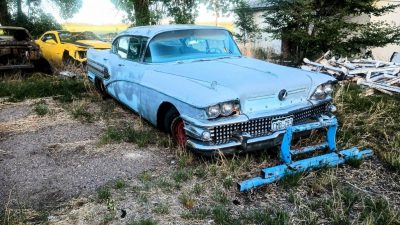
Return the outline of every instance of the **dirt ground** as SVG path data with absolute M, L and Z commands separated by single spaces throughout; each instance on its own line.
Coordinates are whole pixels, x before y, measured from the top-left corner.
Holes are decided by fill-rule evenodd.
M 23 210 L 28 224 L 55 224 L 59 225 L 76 224 L 189 224 L 387 224 L 399 224 L 398 219 L 400 204 L 400 175 L 387 169 L 376 156 L 365 161 L 358 169 L 347 165 L 332 169 L 326 169 L 301 175 L 281 183 L 271 185 L 245 193 L 237 192 L 235 182 L 258 175 L 260 168 L 278 164 L 276 156 L 263 153 L 221 159 L 214 161 L 201 159 L 173 148 L 153 144 L 143 147 L 139 144 L 123 142 L 101 144 L 101 138 L 108 128 L 129 121 L 136 127 L 145 127 L 157 133 L 156 138 L 160 133 L 146 124 L 135 114 L 117 104 L 113 106 L 110 115 L 88 122 L 74 117 L 70 110 L 83 102 L 88 106 L 89 115 L 94 115 L 109 105 L 113 105 L 114 101 L 110 99 L 104 102 L 87 100 L 65 105 L 51 98 L 27 100 L 16 103 L 1 101 L 0 106 L 0 206 L 5 209 Z M 40 117 L 33 108 L 40 101 L 48 105 L 50 112 Z M 370 204 L 377 206 L 371 210 Z M 382 204 L 378 199 L 385 199 Z M 160 135 L 167 140 L 166 135 Z M 385 215 L 382 220 L 380 215 Z
M 22 205 L 35 208 L 50 208 L 77 196 L 84 196 L 95 191 L 99 187 L 119 178 L 129 179 L 144 171 L 161 166 L 165 160 L 159 155 L 148 149 L 142 149 L 132 144 L 125 144 L 98 146 L 99 137 L 105 127 L 105 123 L 85 123 L 75 120 L 51 99 L 46 99 L 54 113 L 43 117 L 36 115 L 33 108 L 34 101 L 26 101 L 19 103 L 4 103 L 0 105 L 0 202 L 0 206 L 11 205 Z M 122 113 L 128 120 L 136 115 L 123 111 Z

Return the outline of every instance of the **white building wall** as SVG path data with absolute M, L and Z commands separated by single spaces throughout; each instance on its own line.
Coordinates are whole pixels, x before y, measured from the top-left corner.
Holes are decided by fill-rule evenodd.
M 394 52 L 400 52 L 400 45 L 396 45 L 390 44 L 384 47 L 372 49 L 372 53 L 375 59 L 380 60 L 389 61 L 391 57 Z M 393 25 L 400 26 L 400 7 L 396 9 L 391 13 L 389 13 L 380 17 L 371 16 L 371 20 L 373 22 L 383 21 Z M 383 6 L 389 4 L 398 4 L 398 3 L 386 1 L 379 1 L 381 2 L 377 2 L 378 6 Z
M 261 32 L 260 36 L 256 39 L 252 46 L 255 48 L 261 48 L 272 51 L 277 54 L 281 54 L 281 40 L 277 40 L 272 38 L 271 35 L 265 32 Z M 264 21 L 263 12 L 258 12 L 254 13 L 254 18 L 255 22 L 259 27 L 260 29 L 264 29 L 267 25 Z

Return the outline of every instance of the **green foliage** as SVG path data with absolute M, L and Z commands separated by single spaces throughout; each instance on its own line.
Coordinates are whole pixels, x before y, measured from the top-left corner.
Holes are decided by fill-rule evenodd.
M 377 224 L 396 225 L 400 224 L 400 220 L 399 218 L 400 214 L 391 208 L 388 202 L 388 201 L 383 198 L 373 198 L 369 197 L 364 200 L 364 209 L 361 216 L 362 219 L 371 221 L 371 224 Z
M 35 111 L 37 115 L 42 116 L 43 116 L 49 113 L 50 111 L 48 105 L 44 102 L 38 102 L 34 107 L 34 111 Z
M 151 219 L 141 219 L 137 220 L 133 220 L 128 223 L 130 225 L 157 225 L 157 222 L 155 220 Z
M 288 174 L 283 177 L 279 182 L 280 185 L 286 189 L 289 189 L 297 186 L 301 183 L 300 182 L 304 175 L 304 173 L 296 173 L 292 174 Z
M 235 3 L 239 1 L 240 0 L 211 0 L 213 1 L 207 0 L 199 0 L 200 2 L 201 3 L 206 5 L 207 9 L 208 10 L 213 12 L 216 18 L 216 25 L 218 25 L 218 17 L 230 15 L 232 7 L 236 4 Z
M 50 77 L 34 76 L 29 78 L 20 80 L 6 80 L 0 81 L 0 97 L 8 97 L 14 101 L 20 101 L 29 98 L 40 98 L 44 97 L 57 96 L 60 100 L 67 101 L 72 101 L 73 98 L 77 98 L 81 97 L 82 93 L 85 93 L 86 91 L 83 81 L 79 80 L 71 80 L 73 79 L 61 80 L 56 78 Z
M 101 188 L 97 189 L 98 200 L 101 202 L 105 201 L 109 201 L 111 198 L 111 192 L 109 188 L 107 187 L 99 187 Z
M 0 16 L 0 24 L 5 25 L 20 26 L 25 28 L 35 37 L 36 37 L 42 34 L 46 31 L 51 30 L 61 29 L 62 28 L 60 24 L 58 24 L 52 15 L 43 11 L 41 4 L 41 1 L 21 0 L 9 0 L 7 1 L 2 1 L 3 3 L 1 5 L 2 9 L 1 12 L 7 14 L 4 16 Z M 81 8 L 82 4 L 82 0 L 71 0 L 67 1 L 59 0 L 50 0 L 58 9 L 62 18 L 69 18 L 74 14 Z
M 192 177 L 192 172 L 190 170 L 184 169 L 180 169 L 175 172 L 174 172 L 172 176 L 173 176 L 173 178 L 176 183 L 180 183 L 185 182 L 191 179 Z
M 223 206 L 216 206 L 212 211 L 212 213 L 215 224 L 222 225 L 230 225 L 232 224 L 234 220 L 232 217 L 230 212 Z
M 120 128 L 114 127 L 110 127 L 104 132 L 100 138 L 100 144 L 118 143 L 123 142 L 134 143 L 138 145 L 140 147 L 145 147 L 152 144 L 156 144 L 157 142 L 156 138 L 157 136 L 155 132 L 151 130 L 136 130 L 131 126 L 126 126 L 128 127 Z
M 210 214 L 210 210 L 207 208 L 201 207 L 199 208 L 195 208 L 189 211 L 190 212 L 185 212 L 181 214 L 181 217 L 185 219 L 191 219 L 202 220 L 206 219 L 209 214 Z
M 126 20 L 132 24 L 132 26 L 152 25 L 156 24 L 161 20 L 162 16 L 165 12 L 162 6 L 162 0 L 112 0 L 112 2 L 117 8 L 126 12 L 127 14 Z
M 225 205 L 229 202 L 228 197 L 224 191 L 216 189 L 218 190 L 214 190 L 212 197 L 213 200 L 222 204 Z
M 370 21 L 368 15 L 380 16 L 393 10 L 398 6 L 394 5 L 378 7 L 375 0 L 367 0 L 345 1 L 336 0 L 332 1 L 298 0 L 289 1 L 281 0 L 271 0 L 269 1 L 264 1 L 267 8 L 264 13 L 265 21 L 269 26 L 264 30 L 271 33 L 275 39 L 282 39 L 283 43 L 284 54 L 293 57 L 294 62 L 299 62 L 305 57 L 313 58 L 328 50 L 332 50 L 335 54 L 343 56 L 350 56 L 362 53 L 362 51 L 370 47 L 382 47 L 389 43 L 399 43 L 400 39 L 400 28 L 382 22 L 368 22 L 362 23 L 349 19 L 352 17 L 358 17 Z
M 122 179 L 119 179 L 115 181 L 115 183 L 114 188 L 117 189 L 122 189 L 126 187 L 127 186 L 126 182 Z
M 398 109 L 398 103 L 400 100 L 400 96 L 396 95 L 391 96 L 378 93 L 372 96 L 364 97 L 362 94 L 362 89 L 355 84 L 351 84 L 340 87 L 335 95 L 335 101 L 338 107 L 338 118 L 342 125 L 338 129 L 338 144 L 343 149 L 355 146 L 363 147 L 373 149 L 375 154 L 384 162 L 388 169 L 395 171 L 400 171 L 400 151 L 398 146 L 400 134 L 400 112 Z M 368 137 L 367 139 L 362 137 Z
M 279 210 L 266 209 L 264 210 L 260 209 L 256 209 L 254 210 L 249 210 L 248 212 L 241 214 L 239 220 L 240 218 L 241 223 L 239 224 L 254 224 L 273 225 L 284 225 L 289 224 L 289 216 L 288 214 L 284 212 Z
M 237 4 L 234 9 L 234 12 L 236 16 L 234 23 L 237 28 L 239 32 L 235 34 L 235 35 L 239 42 L 241 42 L 245 44 L 254 40 L 258 35 L 260 31 L 260 30 L 255 22 L 253 15 L 253 12 L 248 3 L 243 0 L 242 0 L 237 3 Z
M 160 204 L 156 206 L 153 210 L 153 212 L 155 212 L 157 214 L 164 215 L 169 214 L 170 210 L 169 212 L 169 206 L 164 204 Z
M 197 15 L 197 11 L 198 1 L 196 0 L 174 0 L 172 1 L 168 0 L 164 0 L 164 4 L 167 9 L 169 17 L 170 16 L 174 19 L 173 23 L 178 24 L 193 24 Z

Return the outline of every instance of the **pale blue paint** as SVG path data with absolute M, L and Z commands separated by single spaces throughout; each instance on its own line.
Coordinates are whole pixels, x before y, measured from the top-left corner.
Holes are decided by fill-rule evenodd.
M 109 50 L 101 51 L 90 49 L 88 53 L 89 77 L 93 82 L 95 75 L 90 68 L 102 71 L 107 70 L 110 75 L 109 79 L 103 79 L 97 76 L 104 84 L 108 93 L 116 99 L 138 113 L 153 124 L 157 126 L 157 113 L 161 104 L 165 102 L 171 103 L 178 110 L 188 127 L 193 126 L 193 130 L 200 129 L 206 130 L 218 124 L 231 123 L 240 120 L 242 123 L 251 119 L 283 114 L 296 110 L 300 110 L 318 104 L 323 101 L 314 101 L 310 100 L 311 95 L 318 85 L 335 80 L 331 76 L 273 64 L 267 62 L 240 56 L 225 57 L 201 60 L 189 60 L 161 63 L 153 63 L 135 62 L 123 59 Z M 186 25 L 154 26 L 132 28 L 120 33 L 117 37 L 129 35 L 135 35 L 148 37 L 149 41 L 158 34 L 175 30 L 196 29 L 213 29 L 224 30 L 224 28 L 217 27 Z M 209 120 L 206 115 L 205 110 L 209 106 L 232 100 L 238 100 L 241 106 L 240 115 Z M 283 101 L 279 100 L 277 96 L 282 89 L 286 89 L 290 95 Z M 261 137 L 258 137 L 248 141 L 256 141 Z M 276 138 L 275 134 L 267 137 Z M 324 101 L 331 101 L 330 97 Z M 220 147 L 216 145 L 214 149 Z

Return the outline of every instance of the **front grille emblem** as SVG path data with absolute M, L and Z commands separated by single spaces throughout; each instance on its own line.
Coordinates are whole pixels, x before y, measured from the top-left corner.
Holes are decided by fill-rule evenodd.
M 284 100 L 287 98 L 288 94 L 288 92 L 284 89 L 283 89 L 279 92 L 278 96 L 279 100 L 283 101 Z

